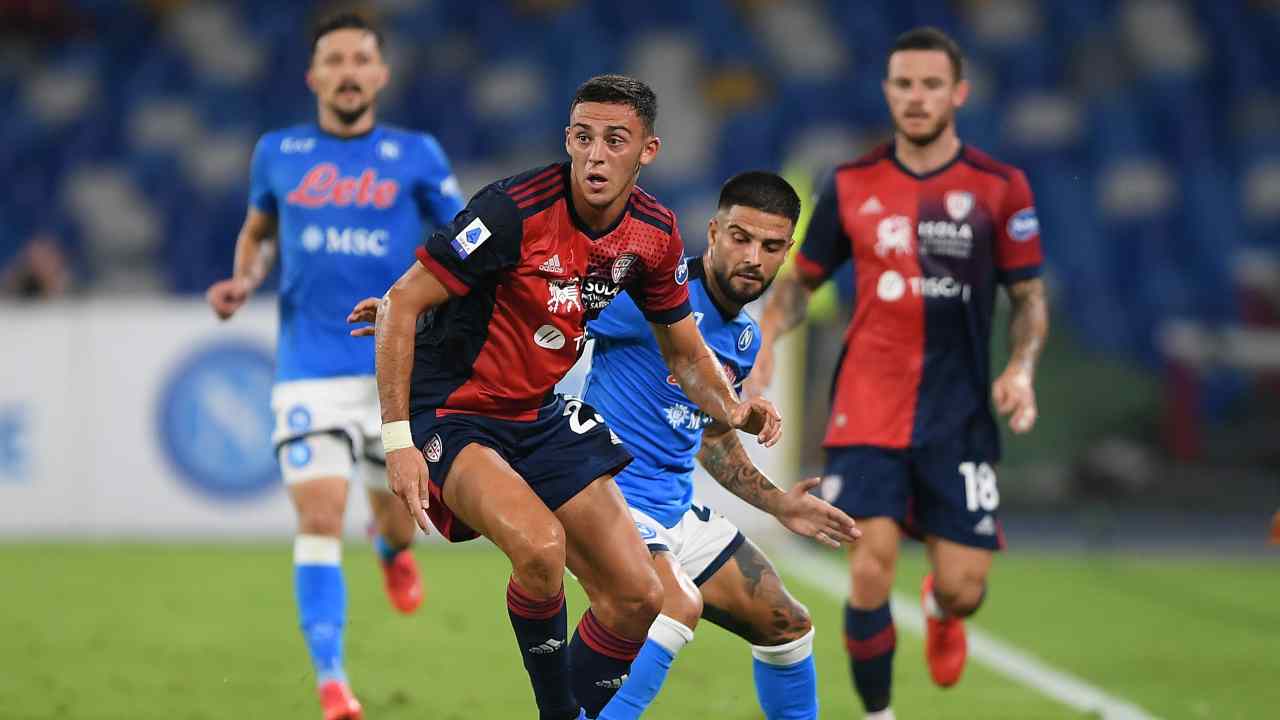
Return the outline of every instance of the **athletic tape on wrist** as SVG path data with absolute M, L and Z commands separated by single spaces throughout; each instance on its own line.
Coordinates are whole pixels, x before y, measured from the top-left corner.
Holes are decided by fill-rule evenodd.
M 403 420 L 385 423 L 381 427 L 381 433 L 384 452 L 389 453 L 395 450 L 414 447 L 411 429 L 409 421 Z

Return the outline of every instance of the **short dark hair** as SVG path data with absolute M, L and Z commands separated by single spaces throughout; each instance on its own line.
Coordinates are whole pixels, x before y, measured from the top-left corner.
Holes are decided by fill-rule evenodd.
M 934 50 L 944 52 L 950 61 L 953 70 L 954 80 L 959 81 L 964 77 L 963 69 L 964 64 L 963 55 L 957 43 L 941 29 L 930 26 L 925 26 L 906 31 L 897 37 L 886 59 L 886 78 L 888 74 L 888 59 L 895 53 L 900 51 L 923 50 Z
M 335 31 L 345 29 L 353 29 L 362 30 L 374 35 L 378 48 L 382 51 L 384 39 L 381 30 L 366 16 L 358 12 L 346 11 L 325 16 L 313 26 L 311 37 L 311 53 L 314 54 L 319 41 L 323 36 Z
M 734 176 L 723 185 L 719 198 L 718 209 L 727 210 L 735 205 L 745 206 L 770 214 L 786 217 L 794 224 L 798 221 L 801 208 L 800 198 L 792 186 L 783 178 L 775 173 L 764 171 L 747 171 Z
M 635 111 L 649 134 L 654 134 L 658 109 L 656 95 L 650 87 L 642 81 L 628 76 L 613 74 L 591 77 L 578 87 L 569 108 L 570 114 L 579 103 L 594 102 L 627 105 Z

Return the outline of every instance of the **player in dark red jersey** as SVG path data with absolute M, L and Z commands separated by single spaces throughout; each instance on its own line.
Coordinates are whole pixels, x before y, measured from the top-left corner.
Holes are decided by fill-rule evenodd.
M 475 195 L 449 228 L 432 236 L 418 252 L 420 262 L 409 269 L 380 302 L 365 301 L 352 312 L 351 321 L 370 321 L 375 304 L 377 373 L 390 483 L 426 531 L 429 517 L 454 542 L 484 534 L 506 553 L 514 568 L 507 592 L 509 613 L 542 718 L 595 717 L 620 686 L 662 603 L 662 588 L 613 476 L 631 457 L 595 411 L 577 399 L 554 395 L 553 387 L 579 358 L 586 326 L 619 292 L 628 291 L 645 313 L 680 387 L 709 415 L 773 444 L 780 435 L 780 417 L 766 401 L 740 403 L 690 315 L 682 246 L 674 215 L 636 185 L 639 170 L 657 157 L 661 142 L 654 132 L 657 99 L 643 82 L 620 76 L 601 76 L 583 83 L 572 102 L 565 142 L 571 160 L 493 183 Z M 566 563 L 587 591 L 591 604 L 569 644 L 562 581 Z
M 959 142 L 953 116 L 967 96 L 960 52 L 953 41 L 937 29 L 923 28 L 900 35 L 889 56 L 883 88 L 895 127 L 894 142 L 837 169 L 820 194 L 792 274 L 779 280 L 763 314 L 761 350 L 747 394 L 760 392 L 771 376 L 773 340 L 802 321 L 810 293 L 846 261 L 852 260 L 857 301 L 832 390 L 832 410 L 826 433 L 827 467 L 823 496 L 857 519 L 864 536 L 849 550 L 852 590 L 846 613 L 846 637 L 855 685 L 870 718 L 888 718 L 895 633 L 888 603 L 902 526 L 925 540 L 932 571 L 923 581 L 922 600 L 927 617 L 926 654 L 934 682 L 947 687 L 959 680 L 967 650 L 962 620 L 982 604 L 993 551 L 1003 545 L 996 513 L 999 502 L 994 466 L 999 457 L 998 433 L 987 395 L 1017 434 L 1031 430 L 1037 415 L 1032 379 L 1049 328 L 1038 227 L 1030 189 L 1022 172 Z M 990 379 L 989 342 L 996 283 L 1003 284 L 1012 303 L 1010 360 L 993 384 Z

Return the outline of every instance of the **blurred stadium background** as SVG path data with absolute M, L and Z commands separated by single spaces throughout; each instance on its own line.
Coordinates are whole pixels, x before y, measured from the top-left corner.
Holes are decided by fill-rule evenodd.
M 1280 500 L 1280 2 L 1272 0 L 827 0 L 651 1 L 639 6 L 584 0 L 383 1 L 366 5 L 385 25 L 393 82 L 380 103 L 380 120 L 435 133 L 469 194 L 491 180 L 561 156 L 565 104 L 579 81 L 615 69 L 648 80 L 658 92 L 664 152 L 641 183 L 679 213 L 690 252 L 699 252 L 720 181 L 745 168 L 780 168 L 806 196 L 816 176 L 889 134 L 880 88 L 885 52 L 896 34 L 919 23 L 943 27 L 965 48 L 974 94 L 958 118 L 961 138 L 1027 170 L 1039 206 L 1054 310 L 1054 331 L 1038 380 L 1042 420 L 1031 437 L 1007 440 L 1000 495 L 1012 551 L 996 562 L 992 600 L 976 624 L 1108 697 L 1073 703 L 1032 682 L 979 662 L 961 688 L 944 696 L 927 684 L 917 649 L 898 653 L 900 717 L 1276 717 L 1280 712 L 1280 568 L 1267 536 Z M 313 118 L 314 103 L 301 80 L 309 57 L 305 28 L 328 4 L 261 1 L 0 0 L 0 176 L 9 178 L 0 202 L 0 582 L 7 609 L 0 623 L 0 718 L 312 716 L 303 648 L 293 627 L 285 542 L 293 522 L 269 449 L 272 310 L 267 292 L 229 326 L 218 326 L 199 295 L 230 270 L 235 234 L 244 215 L 249 154 L 260 132 Z M 526 690 L 499 606 L 503 569 L 491 552 L 433 546 L 421 555 L 433 595 L 420 622 L 393 618 L 382 605 L 368 554 L 357 540 L 350 549 L 353 676 L 377 717 L 523 717 Z M 806 331 L 791 340 L 776 397 L 788 420 L 787 446 L 760 459 L 782 483 L 820 469 L 826 391 L 848 310 L 848 276 L 816 302 Z M 837 559 L 799 551 L 766 522 L 708 489 L 709 496 L 768 544 L 819 622 L 824 717 L 854 717 L 835 613 L 844 590 Z M 655 716 L 754 717 L 743 650 L 713 630 L 701 632 Z M 467 645 L 482 636 L 490 645 L 450 659 L 436 644 Z M 368 516 L 357 497 L 347 519 L 358 539 Z M 908 559 L 902 587 L 910 596 L 920 561 Z M 478 666 L 501 668 L 498 680 L 460 672 Z

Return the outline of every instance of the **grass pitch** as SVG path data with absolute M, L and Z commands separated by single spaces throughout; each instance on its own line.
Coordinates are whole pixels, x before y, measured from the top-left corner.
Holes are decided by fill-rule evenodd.
M 0 718 L 20 719 L 320 718 L 312 677 L 293 607 L 290 545 L 287 541 L 268 545 L 58 544 L 0 544 L 3 610 L 0 614 Z M 1272 718 L 1280 716 L 1280 570 L 1276 556 L 1240 561 L 1015 553 L 997 559 L 990 598 L 977 619 L 983 629 L 1163 718 Z M 428 581 L 428 600 L 414 617 L 396 615 L 381 592 L 381 578 L 367 543 L 348 541 L 345 559 L 350 613 L 346 637 L 348 672 L 370 720 L 535 718 L 530 691 L 510 631 L 503 598 L 508 566 L 500 554 L 487 547 L 421 547 L 417 554 Z M 978 718 L 1039 719 L 1083 716 L 974 662 L 957 688 L 941 691 L 929 683 L 918 636 L 900 631 L 895 667 L 894 706 L 899 718 Z M 706 623 L 678 659 L 665 690 L 646 717 L 747 720 L 762 717 L 754 698 L 749 652 L 744 642 Z M 775 558 L 794 593 L 811 608 L 818 631 L 817 652 L 823 718 L 860 718 L 841 638 L 842 608 L 824 591 L 787 576 L 785 558 Z M 914 596 L 923 565 L 916 548 L 907 549 L 900 570 L 900 591 Z M 581 591 L 569 583 L 571 625 L 586 607 Z

